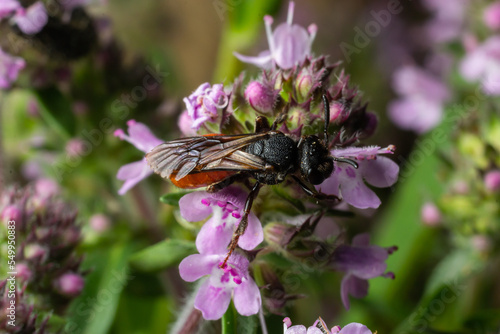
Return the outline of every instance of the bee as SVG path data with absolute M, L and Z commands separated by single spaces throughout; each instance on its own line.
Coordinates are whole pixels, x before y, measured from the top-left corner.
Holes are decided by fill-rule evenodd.
M 298 141 L 276 129 L 282 117 L 277 117 L 271 127 L 265 117 L 260 116 L 256 118 L 255 133 L 228 135 L 211 134 L 178 139 L 160 144 L 146 154 L 146 159 L 150 167 L 163 178 L 168 179 L 178 187 L 188 189 L 207 187 L 207 191 L 214 192 L 222 189 L 234 182 L 253 178 L 255 182 L 247 198 L 241 220 L 228 247 L 228 253 L 221 267 L 225 266 L 227 260 L 236 247 L 239 239 L 244 233 L 248 224 L 248 218 L 253 202 L 263 185 L 275 185 L 281 183 L 289 176 L 297 183 L 306 194 L 320 200 L 341 200 L 336 196 L 317 192 L 313 186 L 320 184 L 334 172 L 334 161 L 348 163 L 355 168 L 359 167 L 353 160 L 332 156 L 328 148 L 328 131 L 330 110 L 327 96 L 323 95 L 324 114 L 325 120 L 323 141 L 316 135 L 302 136 Z

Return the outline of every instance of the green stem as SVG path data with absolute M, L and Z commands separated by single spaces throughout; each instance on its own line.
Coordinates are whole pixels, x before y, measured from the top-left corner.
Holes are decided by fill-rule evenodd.
M 231 302 L 226 312 L 223 316 L 221 322 L 222 320 L 222 334 L 237 334 L 237 313 L 234 307 L 234 305 L 232 301 Z

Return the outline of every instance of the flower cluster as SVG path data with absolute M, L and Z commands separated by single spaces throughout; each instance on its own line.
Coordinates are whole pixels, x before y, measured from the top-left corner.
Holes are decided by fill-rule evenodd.
M 306 329 L 306 327 L 302 325 L 296 325 L 292 326 L 292 322 L 289 318 L 285 318 L 283 321 L 284 334 L 345 334 L 372 334 L 372 332 L 364 325 L 357 323 L 350 323 L 343 327 L 338 326 L 334 326 L 329 330 L 327 326 L 321 317 L 319 317 L 314 324 Z
M 196 191 L 183 196 L 179 202 L 180 215 L 185 222 L 204 222 L 196 238 L 196 247 L 199 254 L 190 255 L 181 262 L 179 269 L 182 279 L 192 282 L 203 278 L 196 293 L 194 307 L 200 310 L 205 319 L 219 319 L 224 315 L 232 297 L 237 311 L 244 316 L 256 314 L 263 303 L 270 311 L 279 313 L 288 300 L 295 298 L 279 280 L 265 254 L 278 250 L 281 255 L 295 261 L 312 256 L 320 247 L 326 251 L 324 259 L 313 265 L 314 269 L 339 271 L 345 274 L 341 284 L 342 302 L 349 309 L 349 295 L 360 298 L 368 293 L 368 280 L 379 276 L 393 278 L 392 272 L 386 272 L 386 260 L 395 248 L 387 249 L 369 244 L 369 235 L 357 235 L 350 246 L 337 235 L 334 241 L 314 234 L 318 222 L 330 222 L 330 227 L 335 226 L 330 217 L 323 217 L 326 211 L 343 203 L 362 209 L 379 207 L 381 202 L 377 195 L 367 184 L 380 188 L 392 186 L 397 180 L 399 169 L 396 163 L 384 156 L 395 152 L 395 146 L 361 146 L 361 141 L 371 136 L 377 127 L 377 118 L 361 100 L 361 95 L 357 88 L 350 84 L 350 77 L 339 69 L 339 64 L 330 64 L 324 56 L 314 57 L 310 49 L 318 28 L 313 24 L 307 29 L 293 23 L 294 3 L 290 2 L 287 22 L 271 30 L 272 20 L 268 15 L 264 19 L 270 49 L 256 57 L 250 57 L 235 53 L 240 60 L 260 67 L 262 71 L 258 77 L 246 80 L 243 74 L 231 85 L 203 83 L 185 100 L 186 109 L 180 116 L 178 124 L 183 134 L 189 137 L 213 133 L 236 134 L 256 132 L 253 126 L 258 115 L 271 120 L 279 131 L 298 143 L 302 136 L 324 136 L 326 149 L 334 163 L 333 171 L 316 184 L 316 190 L 311 184 L 309 191 L 330 200 L 303 204 L 293 199 L 305 198 L 303 192 L 291 178 L 283 181 L 280 193 L 262 190 L 249 212 L 247 228 L 238 239 L 233 237 L 248 209 L 251 184 L 245 180 L 238 185 L 222 186 L 222 190 Z M 149 152 L 159 141 L 144 125 L 131 121 L 129 125 L 129 135 L 118 129 L 114 135 L 130 142 L 144 152 Z M 120 195 L 150 173 L 145 168 L 144 161 L 121 167 L 117 177 L 126 181 Z M 260 293 L 258 286 L 275 287 L 281 294 Z M 226 259 L 228 243 L 237 242 L 237 249 Z M 296 218 L 290 214 L 293 205 L 304 214 Z M 278 214 L 274 207 L 284 206 L 288 216 Z M 251 278 L 254 266 L 258 266 L 262 276 Z M 289 327 L 285 333 L 302 333 Z M 325 130 L 325 121 L 331 125 Z M 356 325 L 347 325 L 347 330 Z
M 3 221 L 15 221 L 16 233 L 16 247 L 18 251 L 15 258 L 17 277 L 16 282 L 22 287 L 20 296 L 25 295 L 33 305 L 26 308 L 26 317 L 31 319 L 29 314 L 33 311 L 52 311 L 58 314 L 62 313 L 73 299 L 80 294 L 84 286 L 84 274 L 79 270 L 81 259 L 74 251 L 81 241 L 81 233 L 80 228 L 76 222 L 76 212 L 66 204 L 56 199 L 54 191 L 49 184 L 45 186 L 39 181 L 36 186 L 22 189 L 15 188 L 5 191 L 0 199 L 0 216 Z

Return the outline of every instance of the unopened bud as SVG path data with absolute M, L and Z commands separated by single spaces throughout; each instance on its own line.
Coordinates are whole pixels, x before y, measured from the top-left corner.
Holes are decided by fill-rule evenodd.
M 0 216 L 2 220 L 6 223 L 9 221 L 20 221 L 21 217 L 22 214 L 20 209 L 15 205 L 8 205 L 2 211 Z
M 247 87 L 245 91 L 245 97 L 248 103 L 258 112 L 265 114 L 269 114 L 273 112 L 276 96 L 275 92 L 271 87 L 267 87 L 263 84 L 257 81 L 252 81 Z
M 427 202 L 422 206 L 421 211 L 421 219 L 424 224 L 431 226 L 435 226 L 440 224 L 442 219 L 441 213 L 434 203 L 430 202 Z
M 476 235 L 472 236 L 471 241 L 472 247 L 476 250 L 480 252 L 486 252 L 490 250 L 492 246 L 492 244 L 490 238 L 484 235 Z
M 498 192 L 500 189 L 500 170 L 494 170 L 486 173 L 484 180 L 485 187 L 488 191 L 493 192 Z
M 16 266 L 17 277 L 18 277 L 23 281 L 25 282 L 29 280 L 32 276 L 32 272 L 28 266 L 24 263 L 18 263 Z
M 102 214 L 96 214 L 92 216 L 91 216 L 89 220 L 90 227 L 97 232 L 104 232 L 109 229 L 110 225 L 110 221 L 108 217 L 106 215 Z
M 313 86 L 313 79 L 310 73 L 307 69 L 303 69 L 299 74 L 297 77 L 296 82 L 296 88 L 298 101 L 301 102 L 306 101 L 309 97 L 311 93 L 311 90 Z
M 85 283 L 83 277 L 77 274 L 73 273 L 67 273 L 57 278 L 54 282 L 54 286 L 57 291 L 61 294 L 68 297 L 75 297 L 79 295 L 83 289 Z
M 276 245 L 280 247 L 285 247 L 289 243 L 291 238 L 296 231 L 296 227 L 277 223 L 270 223 L 265 226 L 264 231 L 264 235 L 267 242 L 272 245 Z
M 43 247 L 38 244 L 30 244 L 25 247 L 24 251 L 24 255 L 26 259 L 36 259 L 40 258 L 43 259 L 45 258 L 47 254 L 47 250 Z
M 84 141 L 78 138 L 73 138 L 67 142 L 65 149 L 66 152 L 69 157 L 76 157 L 84 155 L 86 149 Z

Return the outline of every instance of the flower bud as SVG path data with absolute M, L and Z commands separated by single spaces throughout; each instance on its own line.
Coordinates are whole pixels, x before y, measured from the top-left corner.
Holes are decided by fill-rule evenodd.
M 42 199 L 46 199 L 58 194 L 60 189 L 59 188 L 58 184 L 54 181 L 50 179 L 43 178 L 38 180 L 37 180 L 35 184 L 35 189 L 36 195 Z
M 425 224 L 431 226 L 435 226 L 440 224 L 442 219 L 441 213 L 434 203 L 430 202 L 425 202 L 421 209 L 421 221 Z
M 82 276 L 74 273 L 66 273 L 61 276 L 54 281 L 54 286 L 57 291 L 61 294 L 68 297 L 75 297 L 79 295 L 83 289 L 85 282 Z
M 245 97 L 247 101 L 252 107 L 255 110 L 260 113 L 269 114 L 273 112 L 275 102 L 276 94 L 273 88 L 265 85 L 257 81 L 250 82 L 245 91 Z
M 91 228 L 97 232 L 102 232 L 100 233 L 107 231 L 110 227 L 110 221 L 109 219 L 106 215 L 102 214 L 96 214 L 92 216 L 91 216 L 89 220 L 89 225 L 90 223 Z
M 30 260 L 32 259 L 36 259 L 41 258 L 43 263 L 43 259 L 46 258 L 47 254 L 47 250 L 45 248 L 38 244 L 29 244 L 25 247 L 24 252 L 24 254 L 25 258 Z
M 83 156 L 86 150 L 86 146 L 84 141 L 78 138 L 74 138 L 69 140 L 66 144 L 65 148 L 66 154 L 70 157 L 76 157 Z
M 5 224 L 9 221 L 19 221 L 21 218 L 22 213 L 20 209 L 15 205 L 7 205 L 3 210 L 0 215 L 1 219 L 5 222 Z
M 469 186 L 467 182 L 463 180 L 458 180 L 453 184 L 452 189 L 456 194 L 465 195 L 469 193 Z
M 492 248 L 492 244 L 490 238 L 484 235 L 475 235 L 473 236 L 472 236 L 470 242 L 471 240 L 472 247 L 476 250 L 480 252 L 487 252 Z
M 488 191 L 493 192 L 498 192 L 500 189 L 500 170 L 494 170 L 487 172 L 484 178 L 484 181 L 485 187 Z
M 290 242 L 291 238 L 295 233 L 297 228 L 294 226 L 285 225 L 277 223 L 268 223 L 264 228 L 264 235 L 265 239 L 268 243 L 272 245 L 276 245 L 280 247 L 285 247 Z
M 308 99 L 311 93 L 311 90 L 313 86 L 313 78 L 309 71 L 307 69 L 303 69 L 299 74 L 297 77 L 296 81 L 296 85 L 297 97 L 299 102 L 302 102 Z
M 32 276 L 32 272 L 28 266 L 24 263 L 18 263 L 16 266 L 17 277 L 21 278 L 21 280 L 25 282 L 29 280 Z

